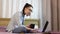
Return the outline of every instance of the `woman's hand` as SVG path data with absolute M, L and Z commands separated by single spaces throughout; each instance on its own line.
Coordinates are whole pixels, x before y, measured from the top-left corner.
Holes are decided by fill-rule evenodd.
M 37 33 L 38 32 L 37 29 L 31 29 L 31 30 L 33 33 Z

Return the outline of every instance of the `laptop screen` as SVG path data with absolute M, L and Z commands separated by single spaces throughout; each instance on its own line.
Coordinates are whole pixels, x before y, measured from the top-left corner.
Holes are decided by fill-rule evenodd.
M 46 23 L 42 31 L 42 32 L 46 32 L 45 31 L 48 25 L 48 21 L 46 21 Z

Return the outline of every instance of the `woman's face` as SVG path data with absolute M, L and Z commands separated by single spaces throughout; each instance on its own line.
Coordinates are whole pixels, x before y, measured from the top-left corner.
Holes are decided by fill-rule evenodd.
M 26 8 L 25 9 L 25 14 L 26 16 L 30 16 L 32 11 L 32 7 L 28 7 Z

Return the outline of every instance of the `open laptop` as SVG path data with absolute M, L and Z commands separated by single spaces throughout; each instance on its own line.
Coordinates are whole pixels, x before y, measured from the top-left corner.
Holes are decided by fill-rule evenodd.
M 42 31 L 42 32 L 46 32 L 45 31 L 48 25 L 48 21 L 46 21 L 46 23 Z
M 45 32 L 45 30 L 46 30 L 49 23 L 47 20 L 43 28 L 43 29 L 38 28 L 40 29 L 36 30 L 40 33 L 41 32 Z

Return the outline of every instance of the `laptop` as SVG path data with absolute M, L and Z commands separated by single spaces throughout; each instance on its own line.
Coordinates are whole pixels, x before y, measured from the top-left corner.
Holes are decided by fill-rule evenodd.
M 42 32 L 46 32 L 45 31 L 48 25 L 48 21 L 46 21 L 46 23 L 42 31 Z

